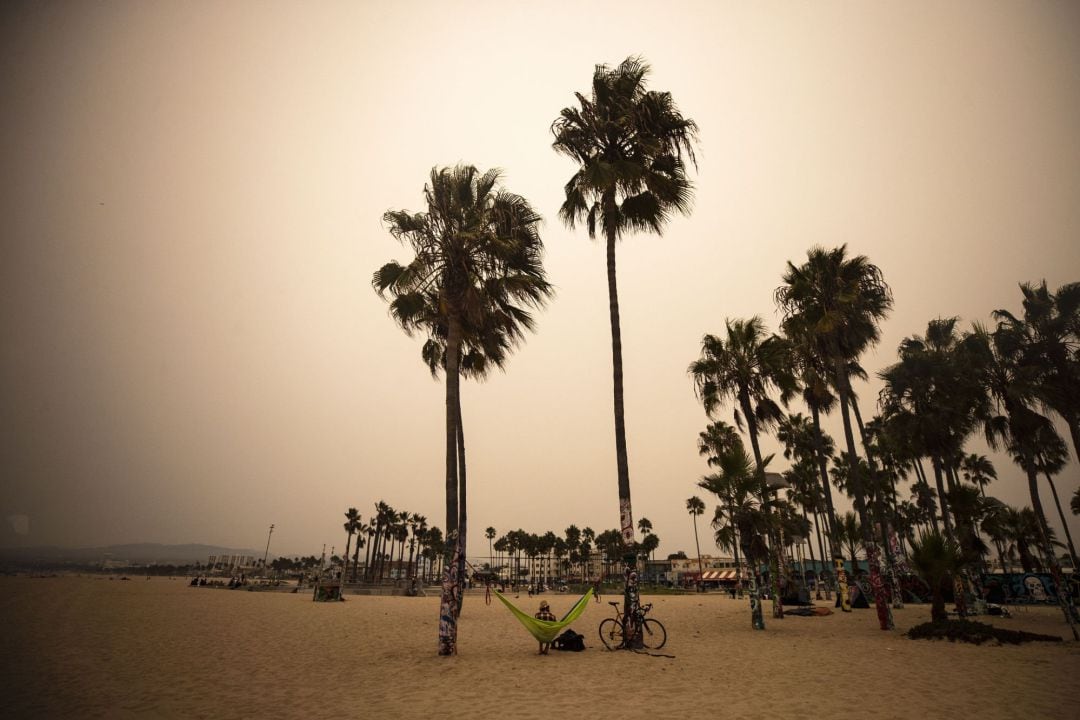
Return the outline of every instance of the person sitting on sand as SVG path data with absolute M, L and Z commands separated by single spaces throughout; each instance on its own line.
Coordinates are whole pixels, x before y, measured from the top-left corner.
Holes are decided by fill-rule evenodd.
M 539 611 L 533 616 L 537 619 L 547 621 L 556 621 L 556 617 L 550 611 L 549 603 L 545 600 L 540 602 Z M 539 645 L 539 654 L 543 655 L 547 653 L 551 643 L 545 643 L 541 642 Z

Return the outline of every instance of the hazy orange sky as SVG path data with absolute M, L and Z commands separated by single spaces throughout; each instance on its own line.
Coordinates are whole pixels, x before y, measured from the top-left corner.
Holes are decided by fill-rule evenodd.
M 693 215 L 673 221 L 664 237 L 628 236 L 618 250 L 634 517 L 650 517 L 664 553 L 694 548 L 685 502 L 706 470 L 695 441 L 706 420 L 685 371 L 706 332 L 721 332 L 725 318 L 761 314 L 773 329 L 779 319 L 771 299 L 787 260 L 801 261 L 810 246 L 845 243 L 880 266 L 895 293 L 895 309 L 865 367 L 873 373 L 895 360 L 896 344 L 940 315 L 987 322 L 992 309 L 1019 309 L 1018 281 L 1046 279 L 1052 287 L 1080 279 L 1080 11 L 1075 3 L 633 2 L 514 3 L 478 2 L 6 3 L 0 13 L 0 215 L 3 226 L 0 436 L 2 544 L 95 545 L 122 542 L 202 542 L 261 549 L 269 523 L 277 525 L 271 551 L 309 554 L 345 541 L 342 512 L 352 504 L 367 522 L 377 499 L 443 524 L 443 388 L 419 361 L 420 342 L 401 333 L 370 286 L 371 272 L 390 258 L 408 258 L 379 220 L 387 208 L 422 209 L 422 188 L 432 166 L 462 162 L 505 169 L 505 186 L 529 199 L 545 218 L 546 266 L 558 294 L 504 374 L 462 386 L 470 484 L 470 555 L 487 554 L 483 528 L 562 531 L 571 522 L 601 530 L 618 526 L 610 382 L 610 346 L 603 247 L 559 223 L 557 212 L 573 163 L 551 151 L 550 122 L 589 85 L 594 64 L 641 54 L 652 64 L 651 88 L 668 91 L 702 129 Z M 989 490 L 1011 504 L 1028 504 L 1026 485 L 1006 458 L 995 457 L 1002 479 Z M 1057 480 L 1064 500 L 1080 481 L 1075 461 Z M 880 386 L 876 381 L 858 388 L 868 414 Z M 702 550 L 711 550 L 706 497 Z

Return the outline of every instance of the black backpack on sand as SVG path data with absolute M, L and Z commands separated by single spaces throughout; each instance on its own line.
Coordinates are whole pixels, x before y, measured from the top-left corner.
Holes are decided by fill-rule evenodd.
M 577 652 L 585 650 L 584 636 L 575 632 L 571 629 L 567 629 L 553 641 L 552 646 L 554 649 L 562 651 L 573 651 Z

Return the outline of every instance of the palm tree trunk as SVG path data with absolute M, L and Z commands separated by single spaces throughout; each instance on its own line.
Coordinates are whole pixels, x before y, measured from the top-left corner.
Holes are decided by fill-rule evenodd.
M 1047 555 L 1047 559 L 1057 591 L 1057 599 L 1075 640 L 1080 641 L 1080 636 L 1074 623 L 1074 609 L 1071 604 L 1071 598 L 1068 588 L 1063 579 L 1060 568 L 1049 541 L 1049 530 L 1042 505 L 1037 484 L 1037 473 L 1029 460 L 1027 470 L 1029 490 L 1034 511 L 1038 520 L 1040 539 L 1043 551 Z
M 822 562 L 821 566 L 815 566 L 816 594 L 817 598 L 821 599 L 821 594 L 822 576 L 826 574 L 826 561 L 825 546 L 823 543 L 821 529 L 821 514 L 815 510 L 814 517 L 815 533 Z M 831 599 L 831 594 L 830 589 L 827 584 L 825 587 L 826 599 Z
M 773 617 L 777 619 L 783 619 L 783 608 L 779 584 L 780 564 L 778 556 L 782 550 L 773 533 L 773 517 L 770 499 L 771 495 L 767 484 L 762 457 L 757 436 L 757 425 L 750 405 L 749 398 L 745 392 L 740 392 L 739 398 L 741 407 L 747 423 L 747 427 L 750 437 L 761 488 L 762 507 L 767 521 L 768 535 L 770 578 L 770 587 L 772 598 Z
M 349 552 L 351 545 L 351 540 L 353 533 L 349 532 L 347 535 L 347 543 L 343 558 L 343 565 L 341 579 L 341 585 L 339 589 L 339 596 L 346 580 L 349 562 L 348 560 Z
M 456 440 L 459 480 L 459 493 L 458 504 L 459 514 L 458 533 L 460 540 L 460 549 L 458 561 L 458 587 L 457 612 L 460 616 L 464 596 L 465 584 L 467 576 L 465 567 L 467 542 L 466 464 L 465 463 L 465 450 L 460 395 L 459 391 L 456 410 L 456 420 L 457 427 Z
M 934 454 L 931 459 L 935 477 L 935 481 L 938 494 L 939 506 L 946 536 L 948 540 L 955 542 L 955 536 L 945 488 L 943 481 L 943 462 L 940 456 Z
M 1065 418 L 1066 422 L 1069 429 L 1075 455 L 1080 459 L 1080 415 L 1074 414 Z
M 742 573 L 739 550 L 741 541 L 738 529 L 734 519 L 734 504 L 733 499 L 729 499 L 729 516 L 732 526 L 734 540 L 733 547 L 734 560 L 736 568 L 736 591 L 738 596 L 741 597 L 743 588 L 742 579 Z
M 375 536 L 374 534 L 369 534 L 365 549 L 365 565 L 364 578 L 366 582 L 370 582 L 371 562 L 372 547 L 374 542 Z
M 449 656 L 456 653 L 458 595 L 460 590 L 458 571 L 458 559 L 461 547 L 458 530 L 459 511 L 458 504 L 458 450 L 457 421 L 459 406 L 459 369 L 461 334 L 460 323 L 452 311 L 449 316 L 446 350 L 446 465 L 445 469 L 447 548 L 450 562 L 444 562 L 439 614 L 438 651 L 439 656 Z
M 693 519 L 695 538 L 695 544 L 697 552 L 699 571 L 698 590 L 702 590 L 702 583 L 703 569 L 698 536 L 697 521 L 697 513 L 691 510 L 691 515 Z
M 1064 513 L 1063 513 L 1056 487 L 1050 474 L 1044 471 L 1046 479 L 1050 486 L 1055 504 L 1065 533 L 1070 555 L 1070 561 L 1075 573 L 1077 566 L 1077 556 L 1073 542 Z
M 837 554 L 835 535 L 837 524 L 827 466 L 827 459 L 821 449 L 822 441 L 819 412 L 817 406 L 810 406 L 815 436 L 815 454 L 818 464 L 821 483 L 826 505 L 828 524 L 827 536 L 830 556 L 835 558 Z
M 621 333 L 616 275 L 616 226 L 614 221 L 616 205 L 615 194 L 614 190 L 604 193 L 604 218 L 611 218 L 606 229 L 606 253 L 610 319 L 612 343 L 613 392 L 617 472 L 621 532 L 625 546 L 624 567 L 624 614 L 627 624 L 627 637 L 635 638 L 638 601 L 636 577 L 634 567 L 636 559 L 633 549 L 635 539 L 631 500 L 626 441 Z
M 870 524 L 864 495 L 865 491 L 859 475 L 858 459 L 849 411 L 849 396 L 850 390 L 846 370 L 842 361 L 837 361 L 836 366 L 836 377 L 846 443 L 848 450 L 850 482 L 854 483 L 854 504 L 862 526 L 862 532 L 870 573 L 870 582 L 874 595 L 875 606 L 881 630 L 892 630 L 893 622 L 881 576 L 876 545 L 874 541 L 872 528 Z
M 898 580 L 895 573 L 895 561 L 889 540 L 889 519 L 884 507 L 884 501 L 876 488 L 872 496 L 872 501 L 874 512 L 877 517 L 887 569 L 889 574 L 892 598 L 892 608 L 897 609 L 903 609 L 903 604 Z M 876 475 L 877 471 L 876 463 L 870 449 L 867 433 L 862 418 L 857 399 L 852 397 L 852 408 L 854 413 L 870 471 Z M 892 620 L 890 615 L 890 626 Z
M 357 542 L 354 548 L 353 565 L 351 580 L 354 584 L 357 580 L 358 568 L 359 553 L 362 545 L 363 537 L 361 532 L 357 532 Z

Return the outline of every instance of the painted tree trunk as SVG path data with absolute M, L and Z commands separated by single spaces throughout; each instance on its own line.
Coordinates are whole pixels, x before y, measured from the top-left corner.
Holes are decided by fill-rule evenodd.
M 461 542 L 455 537 L 453 544 L 453 553 L 449 562 L 444 562 L 443 567 L 439 617 L 439 632 L 438 655 L 443 656 L 450 656 L 457 653 L 457 628 L 459 600 L 457 596 L 460 592 L 461 585 L 458 570 L 462 553 Z
M 748 591 L 751 616 L 752 628 L 756 630 L 765 630 L 765 625 L 763 613 L 761 605 L 760 590 L 761 584 L 759 570 L 759 564 L 756 560 L 752 560 L 748 548 L 744 546 L 744 555 L 747 559 L 747 563 L 749 567 L 748 580 L 749 587 Z
M 459 516 L 458 495 L 459 490 L 458 467 L 458 419 L 460 410 L 459 369 L 461 330 L 457 318 L 451 313 L 448 325 L 446 352 L 446 466 L 445 488 L 446 492 L 446 521 L 448 550 L 451 554 L 450 562 L 444 562 L 439 617 L 439 656 L 448 656 L 456 653 L 457 643 L 457 620 L 460 604 L 460 569 L 464 560 L 462 536 L 458 531 Z
M 456 423 L 457 427 L 456 438 L 459 488 L 458 505 L 459 513 L 458 532 L 460 540 L 460 551 L 458 557 L 458 576 L 457 613 L 460 617 L 464 596 L 464 590 L 467 576 L 465 565 L 467 554 L 467 520 L 465 448 L 460 397 L 459 391 L 456 412 Z
M 844 568 L 842 559 L 834 559 L 835 574 L 838 584 L 838 601 L 843 612 L 850 612 L 851 608 L 849 592 L 846 572 Z

